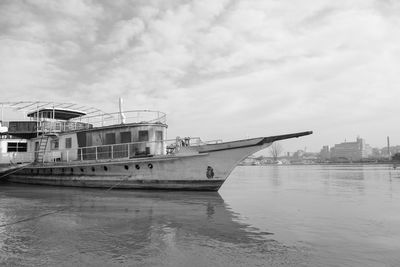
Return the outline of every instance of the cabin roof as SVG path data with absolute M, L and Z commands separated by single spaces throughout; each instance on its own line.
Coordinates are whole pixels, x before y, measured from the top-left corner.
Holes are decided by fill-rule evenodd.
M 56 109 L 48 108 L 43 108 L 36 111 L 33 111 L 27 114 L 28 117 L 35 117 L 37 113 L 50 112 L 51 114 L 51 118 L 53 118 L 53 111 L 54 113 L 54 119 L 61 120 L 67 120 L 79 117 L 86 115 L 86 113 L 85 112 L 67 109 L 60 109 L 54 108 Z

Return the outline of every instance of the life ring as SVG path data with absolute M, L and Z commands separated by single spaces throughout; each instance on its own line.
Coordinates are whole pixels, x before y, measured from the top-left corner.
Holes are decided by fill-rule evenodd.
M 154 166 L 150 163 L 149 162 L 148 166 L 151 170 L 153 167 Z

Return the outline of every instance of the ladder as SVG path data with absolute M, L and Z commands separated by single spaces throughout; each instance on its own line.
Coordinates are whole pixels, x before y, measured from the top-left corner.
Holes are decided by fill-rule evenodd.
M 43 163 L 44 161 L 44 156 L 46 152 L 47 144 L 48 144 L 49 136 L 43 134 L 41 139 L 40 140 L 39 147 L 37 152 L 37 156 L 35 162 L 38 162 Z

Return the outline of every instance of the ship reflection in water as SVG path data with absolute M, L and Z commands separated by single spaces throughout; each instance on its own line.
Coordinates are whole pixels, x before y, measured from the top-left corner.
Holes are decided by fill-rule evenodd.
M 110 191 L 91 189 L 80 189 L 3 184 L 0 193 L 0 264 L 8 266 L 164 266 L 191 266 L 300 265 L 304 264 L 304 253 L 293 247 L 286 246 L 274 240 L 272 235 L 252 227 L 240 221 L 240 215 L 231 210 L 218 193 L 168 192 Z

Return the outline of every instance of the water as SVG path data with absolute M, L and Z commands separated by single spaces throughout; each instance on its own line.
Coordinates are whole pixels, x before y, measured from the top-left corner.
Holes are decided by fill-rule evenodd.
M 87 189 L 0 184 L 0 265 L 11 266 L 400 266 L 400 170 L 395 170 L 388 165 L 348 166 L 330 166 L 271 166 L 237 167 L 218 193 L 138 191 Z

